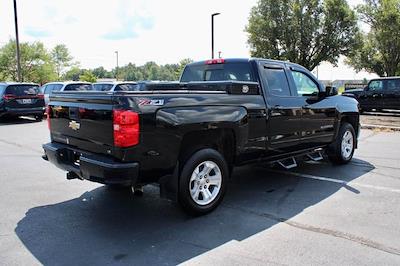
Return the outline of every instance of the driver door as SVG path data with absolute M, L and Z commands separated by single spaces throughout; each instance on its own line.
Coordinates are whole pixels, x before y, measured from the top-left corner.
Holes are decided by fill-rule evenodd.
M 291 68 L 290 73 L 291 80 L 296 93 L 302 104 L 302 117 L 300 125 L 301 145 L 304 149 L 312 148 L 328 144 L 334 139 L 336 110 L 335 101 L 329 99 L 330 97 L 320 97 L 321 86 L 311 74 L 302 69 Z

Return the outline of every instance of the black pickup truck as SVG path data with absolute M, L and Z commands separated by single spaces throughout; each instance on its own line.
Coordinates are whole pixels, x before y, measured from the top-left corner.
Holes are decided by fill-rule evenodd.
M 336 95 L 319 83 L 307 69 L 293 63 L 261 59 L 219 59 L 193 63 L 186 66 L 180 82 L 148 84 L 145 91 L 91 92 L 60 92 L 52 94 L 47 111 L 51 142 L 43 145 L 45 153 L 44 158 L 67 172 L 67 179 L 84 179 L 109 185 L 131 186 L 137 184 L 159 183 L 161 196 L 176 200 L 190 213 L 198 215 L 212 211 L 222 200 L 234 166 L 257 162 L 278 163 L 287 168 L 296 166 L 296 158 L 307 156 L 317 159 L 323 150 L 334 163 L 343 164 L 351 160 L 356 147 L 359 130 L 359 109 L 356 99 Z

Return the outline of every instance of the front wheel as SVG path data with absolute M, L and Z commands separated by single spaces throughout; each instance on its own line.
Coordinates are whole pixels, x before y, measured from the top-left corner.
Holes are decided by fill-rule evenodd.
M 338 136 L 334 143 L 332 143 L 328 149 L 328 156 L 330 160 L 334 163 L 341 164 L 346 164 L 351 161 L 354 154 L 356 143 L 356 136 L 355 131 L 352 125 L 346 122 L 343 122 L 340 127 Z
M 224 158 L 220 153 L 213 149 L 203 149 L 193 154 L 185 163 L 180 176 L 179 191 L 179 202 L 186 212 L 192 215 L 203 215 L 208 213 L 215 209 L 221 202 L 225 193 L 228 174 L 229 173 L 228 166 Z

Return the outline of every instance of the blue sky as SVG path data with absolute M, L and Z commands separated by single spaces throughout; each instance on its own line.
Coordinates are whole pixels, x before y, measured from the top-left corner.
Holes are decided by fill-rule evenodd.
M 249 57 L 249 52 L 246 34 L 244 30 L 251 7 L 256 4 L 258 0 L 167 0 L 101 0 L 17 0 L 18 4 L 20 32 L 20 41 L 42 41 L 46 47 L 51 48 L 60 42 L 67 45 L 75 59 L 79 61 L 82 67 L 92 68 L 101 65 L 109 69 L 115 66 L 115 51 L 119 52 L 120 66 L 131 62 L 139 65 L 149 61 L 155 61 L 162 64 L 169 63 L 174 63 L 184 58 L 191 58 L 195 60 L 202 60 L 210 57 L 210 13 L 221 12 L 215 19 L 215 52 L 221 51 L 223 57 Z M 0 5 L 0 45 L 6 43 L 10 38 L 14 38 L 13 9 L 11 0 L 1 0 Z M 325 79 L 348 78 L 356 78 L 369 76 L 365 73 L 357 74 L 340 62 L 338 69 L 324 63 L 320 68 L 320 78 Z M 350 0 L 351 5 L 359 4 L 362 0 Z

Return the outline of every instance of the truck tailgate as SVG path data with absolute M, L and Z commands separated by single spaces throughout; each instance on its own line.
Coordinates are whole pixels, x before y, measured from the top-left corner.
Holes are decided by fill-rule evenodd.
M 52 95 L 48 111 L 50 119 L 49 125 L 51 130 L 51 134 L 52 140 L 58 142 L 74 146 L 80 149 L 98 153 L 108 154 L 112 154 L 113 150 L 113 97 L 112 93 L 76 92 L 70 92 L 68 93 L 59 93 Z

